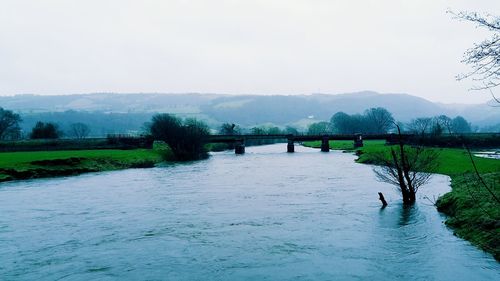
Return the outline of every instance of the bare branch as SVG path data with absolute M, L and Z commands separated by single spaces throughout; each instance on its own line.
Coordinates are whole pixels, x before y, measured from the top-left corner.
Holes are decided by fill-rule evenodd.
M 473 12 L 463 12 L 455 13 L 451 11 L 447 11 L 455 18 L 464 21 L 474 22 L 478 28 L 485 28 L 493 33 L 492 37 L 474 45 L 465 52 L 462 62 L 471 66 L 472 70 L 470 72 L 456 76 L 457 80 L 461 80 L 470 78 L 474 81 L 479 81 L 483 82 L 481 86 L 475 86 L 470 90 L 483 90 L 493 88 L 500 85 L 500 17 L 491 15 L 483 15 Z
M 395 149 L 391 148 L 390 152 L 390 156 L 382 152 L 374 154 L 374 160 L 379 166 L 373 168 L 377 180 L 396 186 L 401 193 L 405 204 L 412 204 L 415 200 L 415 194 L 421 186 L 425 184 L 430 180 L 432 173 L 437 167 L 437 161 L 438 154 L 435 150 L 418 146 L 411 147 L 404 144 L 401 136 L 400 127 L 396 124 L 400 138 L 399 141 L 399 149 Z

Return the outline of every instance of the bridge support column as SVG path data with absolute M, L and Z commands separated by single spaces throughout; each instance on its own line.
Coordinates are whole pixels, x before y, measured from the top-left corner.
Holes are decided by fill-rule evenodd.
M 292 139 L 288 139 L 287 150 L 288 153 L 293 153 L 294 151 L 294 140 Z
M 354 147 L 356 148 L 363 147 L 363 141 L 362 134 L 355 134 L 354 143 Z
M 245 145 L 243 140 L 241 141 L 237 141 L 235 144 L 235 154 L 244 154 L 245 152 Z
M 324 152 L 329 152 L 329 141 L 328 137 L 323 137 L 322 140 L 321 147 L 321 151 Z

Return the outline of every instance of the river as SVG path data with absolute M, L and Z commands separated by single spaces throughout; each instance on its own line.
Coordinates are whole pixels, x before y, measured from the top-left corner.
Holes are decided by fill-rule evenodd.
M 266 146 L 248 147 L 245 155 L 235 155 L 231 152 L 215 153 L 207 160 L 190 163 L 165 165 L 161 167 L 86 174 L 82 176 L 0 183 L 0 280 L 7 280 L 500 280 L 500 265 L 488 254 L 453 235 L 443 222 L 444 218 L 429 201 L 449 190 L 449 177 L 435 176 L 430 184 L 420 189 L 417 204 L 411 208 L 403 208 L 398 194 L 393 187 L 376 181 L 370 166 L 354 163 L 354 155 L 334 151 L 327 153 L 304 147 L 296 147 L 296 153 L 286 154 L 286 143 Z M 377 191 L 382 191 L 390 205 L 382 210 Z

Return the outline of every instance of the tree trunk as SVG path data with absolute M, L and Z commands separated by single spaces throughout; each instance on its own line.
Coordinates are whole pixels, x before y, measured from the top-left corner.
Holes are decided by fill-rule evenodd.
M 401 167 L 398 167 L 398 173 L 401 189 L 404 185 L 405 189 L 405 192 L 403 192 L 403 203 L 410 205 L 416 202 L 415 190 L 412 185 L 412 181 L 410 175 L 410 170 L 408 160 L 405 153 L 403 139 L 402 141 L 401 132 L 399 126 L 397 126 L 398 132 L 401 163 Z M 395 158 L 395 152 L 393 152 L 393 158 Z M 405 182 L 406 179 L 406 184 Z
M 411 204 L 410 201 L 410 196 L 408 188 L 405 181 L 404 172 L 400 165 L 400 164 L 396 155 L 396 152 L 392 149 L 391 148 L 391 153 L 393 160 L 393 162 L 397 171 L 399 184 L 402 195 L 404 205 L 405 204 Z
M 415 203 L 416 201 L 416 196 L 415 192 L 410 192 L 412 191 L 404 190 L 406 191 L 402 191 L 403 203 L 403 204 L 407 205 L 411 205 Z
M 411 197 L 409 192 L 406 190 L 401 189 L 402 193 L 403 204 L 411 204 L 410 201 L 411 203 L 410 197 Z
M 414 204 L 416 201 L 416 193 L 413 191 L 414 192 L 410 191 L 409 194 L 409 200 L 408 204 Z

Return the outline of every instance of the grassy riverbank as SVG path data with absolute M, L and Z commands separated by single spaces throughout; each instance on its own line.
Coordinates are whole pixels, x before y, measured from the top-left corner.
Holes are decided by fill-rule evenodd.
M 484 250 L 493 254 L 496 259 L 500 261 L 500 208 L 485 188 L 481 186 L 473 173 L 473 168 L 469 156 L 465 150 L 452 148 L 432 148 L 439 152 L 437 169 L 433 172 L 450 176 L 452 191 L 441 197 L 436 203 L 438 210 L 448 215 L 446 224 L 451 227 L 456 235 L 468 240 Z M 500 195 L 500 160 L 473 157 L 479 171 L 484 177 L 486 181 L 494 190 L 495 194 Z M 356 154 L 359 155 L 357 163 L 376 164 L 372 155 L 378 152 L 388 151 L 389 147 L 385 145 L 385 141 L 364 141 L 364 147 L 357 149 Z M 333 141 L 329 143 L 331 149 L 351 151 L 355 151 L 352 141 Z M 306 142 L 305 146 L 320 148 L 320 142 Z
M 112 150 L 76 150 L 54 151 L 14 152 L 6 152 L 0 153 L 0 182 L 5 181 L 48 177 L 74 175 L 89 172 L 93 172 L 113 170 L 128 168 L 138 168 L 153 167 L 155 164 L 172 158 L 170 151 L 164 147 L 156 147 L 152 149 Z

